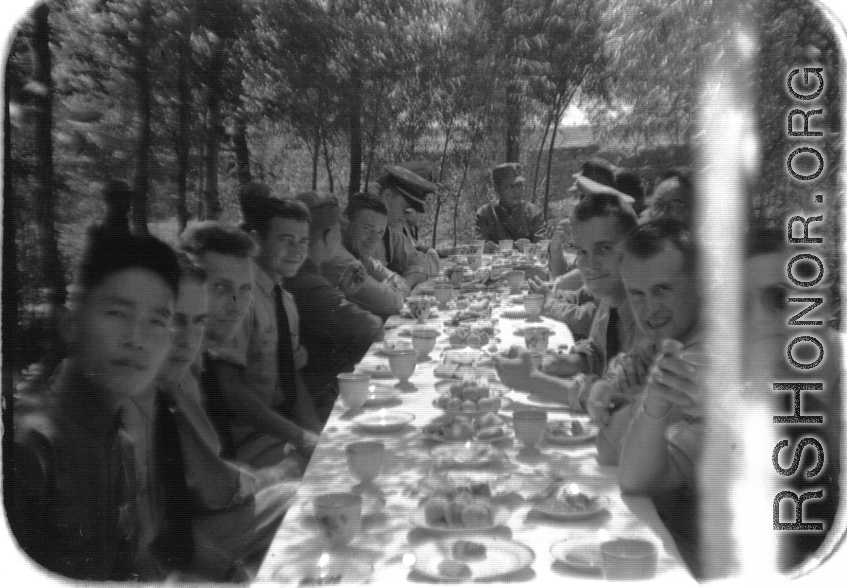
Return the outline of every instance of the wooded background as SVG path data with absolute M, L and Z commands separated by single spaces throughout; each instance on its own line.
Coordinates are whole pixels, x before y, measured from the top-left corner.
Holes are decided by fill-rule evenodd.
M 17 31 L 5 68 L 5 128 L 3 322 L 4 346 L 22 367 L 42 355 L 50 309 L 63 302 L 87 224 L 102 217 L 101 185 L 106 179 L 125 179 L 134 188 L 133 227 L 171 239 L 192 219 L 238 219 L 234 187 L 250 179 L 265 181 L 281 196 L 316 187 L 336 192 L 341 197 L 370 187 L 383 164 L 414 160 L 435 162 L 442 191 L 421 232 L 429 242 L 470 240 L 476 208 L 493 197 L 487 170 L 503 161 L 523 161 L 530 199 L 542 206 L 551 224 L 569 210 L 564 195 L 582 161 L 595 153 L 640 172 L 648 189 L 655 174 L 672 165 L 693 163 L 698 146 L 698 98 L 703 70 L 732 31 L 717 28 L 724 0 L 55 0 L 35 8 Z M 811 193 L 837 194 L 833 171 L 840 156 L 839 61 L 834 35 L 818 10 L 806 0 L 766 0 L 732 4 L 751 14 L 759 44 L 757 70 L 750 73 L 761 139 L 761 172 L 758 184 L 750 187 L 751 215 L 776 219 L 811 207 Z M 788 153 L 798 145 L 786 135 L 787 113 L 793 107 L 785 82 L 791 68 L 824 67 L 828 82 L 824 96 L 809 107 L 825 109 L 810 125 L 825 135 L 804 140 L 828 156 L 824 174 L 815 182 L 793 183 L 784 168 Z M 838 197 L 826 199 L 828 243 L 835 244 Z M 574 104 L 587 114 L 587 126 L 560 126 L 565 111 Z

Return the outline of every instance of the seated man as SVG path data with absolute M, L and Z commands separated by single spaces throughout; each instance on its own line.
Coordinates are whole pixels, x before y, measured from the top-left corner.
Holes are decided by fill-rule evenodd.
M 316 444 L 318 424 L 310 428 L 294 421 L 294 416 L 302 412 L 308 416 L 312 401 L 301 397 L 295 383 L 289 382 L 284 389 L 278 374 L 276 307 L 273 291 L 273 280 L 264 272 L 254 277 L 259 270 L 250 257 L 256 245 L 250 236 L 237 228 L 217 222 L 206 222 L 189 227 L 181 237 L 181 247 L 208 274 L 209 312 L 204 347 L 204 370 L 200 379 L 211 417 L 216 426 L 225 450 L 225 456 L 258 468 L 276 465 L 288 456 L 287 444 L 291 444 L 307 457 Z M 305 365 L 306 356 L 304 350 L 296 352 L 290 365 Z M 299 341 L 294 338 L 294 329 L 286 327 L 293 350 L 300 350 Z M 289 307 L 284 307 L 286 312 L 296 307 L 289 297 Z M 292 411 L 285 402 L 288 397 L 294 406 Z M 308 215 L 308 211 L 300 210 L 299 214 Z
M 619 194 L 622 199 L 630 203 L 638 216 L 645 207 L 645 200 L 640 178 L 634 172 L 613 165 L 605 159 L 595 157 L 583 163 L 580 172 L 574 175 L 575 182 L 567 191 L 579 200 L 593 193 L 610 192 Z M 561 223 L 553 232 L 550 247 L 550 257 L 549 266 L 551 279 L 561 277 L 559 284 L 562 290 L 578 290 L 582 285 L 575 264 L 565 258 L 563 250 L 565 230 Z
M 206 286 L 206 273 L 182 254 L 180 258 L 181 276 L 171 329 L 170 347 L 162 367 L 157 375 L 155 387 L 167 397 L 176 421 L 188 485 L 199 499 L 200 510 L 193 517 L 195 549 L 191 570 L 196 576 L 216 581 L 249 579 L 249 572 L 242 566 L 246 563 L 258 563 L 264 556 L 299 484 L 300 469 L 293 460 L 286 460 L 279 466 L 253 471 L 223 460 L 220 455 L 222 447 L 214 428 L 203 408 L 203 402 L 197 383 L 190 370 L 201 350 L 207 317 L 208 297 Z
M 674 168 L 657 175 L 655 186 L 648 201 L 648 206 L 642 214 L 642 218 L 646 216 L 651 219 L 668 216 L 690 223 L 694 215 L 694 188 L 690 170 L 686 168 Z
M 388 209 L 388 228 L 383 238 L 380 260 L 390 269 L 404 277 L 412 288 L 423 281 L 439 275 L 439 255 L 435 250 L 419 251 L 415 240 L 404 229 L 406 208 L 411 207 L 420 212 L 425 212 L 425 195 L 439 190 L 437 186 L 400 165 L 388 165 L 383 168 L 383 172 L 377 180 L 380 190 L 379 194 Z
M 344 294 L 319 273 L 318 266 L 332 257 L 341 244 L 339 201 L 330 193 L 305 192 L 297 195 L 296 200 L 308 206 L 311 216 L 308 256 L 296 276 L 287 279 L 287 287 L 295 300 L 302 319 L 301 340 L 309 355 L 309 360 L 301 373 L 314 399 L 320 420 L 324 423 L 329 416 L 338 394 L 336 377 L 339 373 L 352 371 L 374 342 L 382 340 L 384 335 L 383 320 L 348 301 Z M 350 295 L 355 295 L 362 282 L 344 285 Z
M 551 285 L 537 277 L 526 280 L 531 292 L 545 294 L 545 300 L 541 315 L 560 321 L 567 325 L 576 341 L 584 339 L 589 336 L 598 301 L 590 291 L 583 286 L 576 290 L 567 290 L 560 280 L 554 280 Z
M 378 316 L 384 320 L 402 310 L 406 298 L 412 289 L 402 276 L 391 271 L 373 257 L 379 249 L 382 238 L 387 226 L 387 208 L 380 198 L 368 193 L 361 192 L 351 196 L 344 214 L 348 222 L 342 237 L 342 244 L 331 258 L 325 261 L 320 267 L 321 272 L 330 284 L 339 286 L 347 274 L 358 271 L 363 266 L 363 280 L 357 292 L 348 292 L 341 288 L 349 300 L 365 310 Z
M 600 301 L 592 326 L 590 338 L 576 345 L 572 353 L 558 357 L 544 367 L 547 374 L 535 369 L 528 354 L 520 360 L 514 361 L 495 358 L 501 379 L 507 386 L 547 396 L 565 403 L 576 409 L 585 408 L 590 383 L 603 374 L 609 361 L 619 353 L 630 351 L 642 336 L 637 327 L 627 297 L 621 271 L 622 254 L 620 244 L 626 234 L 637 226 L 635 212 L 614 193 L 592 195 L 579 202 L 572 212 L 575 243 L 578 249 L 579 268 L 587 287 Z M 576 374 L 586 374 L 577 386 L 572 380 L 561 379 Z
M 149 236 L 131 235 L 125 216 L 90 229 L 71 298 L 61 318 L 61 331 L 69 352 L 45 389 L 15 398 L 15 450 L 5 455 L 4 473 L 15 471 L 6 504 L 11 528 L 22 549 L 37 563 L 61 576 L 90 581 L 163 580 L 173 571 L 187 568 L 194 549 L 191 531 L 191 503 L 172 415 L 160 394 L 145 395 L 165 358 L 168 347 L 170 321 L 178 291 L 179 269 L 174 252 L 165 244 Z M 143 404 L 154 435 L 143 438 L 133 434 L 126 410 Z
M 524 200 L 525 194 L 525 179 L 521 175 L 521 163 L 505 163 L 497 166 L 491 170 L 491 178 L 497 199 L 479 208 L 476 214 L 476 239 L 485 241 L 483 252 L 491 253 L 499 250 L 499 241 L 527 239 L 533 244 L 545 238 L 545 228 L 543 214 L 539 207 Z

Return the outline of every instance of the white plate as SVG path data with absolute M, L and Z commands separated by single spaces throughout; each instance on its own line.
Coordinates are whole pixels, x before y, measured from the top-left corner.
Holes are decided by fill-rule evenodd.
M 585 542 L 571 542 L 564 540 L 553 545 L 550 550 L 551 553 L 556 560 L 560 561 L 569 567 L 585 573 L 598 573 L 602 572 L 602 556 L 599 545 L 595 543 Z
M 473 541 L 486 545 L 486 555 L 485 559 L 464 562 L 471 570 L 470 580 L 481 580 L 493 578 L 513 573 L 530 566 L 534 562 L 535 556 L 534 552 L 526 545 L 507 539 L 483 537 L 474 537 Z M 452 546 L 455 540 L 443 540 L 424 543 L 416 547 L 414 551 L 415 559 L 414 569 L 423 575 L 436 580 L 458 580 L 442 575 L 438 569 L 439 565 L 446 559 L 454 559 L 452 555 Z
M 393 432 L 401 429 L 415 419 L 415 415 L 411 413 L 398 411 L 361 415 L 353 419 L 352 422 L 367 432 L 378 433 L 382 433 Z
M 548 428 L 545 434 L 545 440 L 550 443 L 567 446 L 572 445 L 577 445 L 593 439 L 597 436 L 599 429 L 593 424 L 580 421 L 585 428 L 584 433 L 580 435 L 564 436 L 552 435 Z
M 599 497 L 592 510 L 582 511 L 561 511 L 547 508 L 543 503 L 534 505 L 533 508 L 540 513 L 553 519 L 561 521 L 579 521 L 591 518 L 598 514 L 606 511 L 609 504 L 608 498 L 603 497 Z
M 446 534 L 485 532 L 506 524 L 510 517 L 510 512 L 505 507 L 492 507 L 492 524 L 482 527 L 451 527 L 446 525 L 442 526 L 440 525 L 436 526 L 430 525 L 426 522 L 425 513 L 423 508 L 419 508 L 413 512 L 410 518 L 410 522 L 415 526 L 435 533 Z
M 401 391 L 394 387 L 387 386 L 383 384 L 371 384 L 369 388 L 369 392 L 364 406 L 377 406 L 385 404 L 389 402 L 400 395 Z
M 456 440 L 448 440 L 435 434 L 423 433 L 422 434 L 424 438 L 438 443 L 450 443 L 448 444 L 465 443 L 471 441 L 479 443 L 496 443 L 510 438 L 510 435 L 504 430 L 503 434 L 497 437 L 486 439 L 477 439 L 475 435 L 472 439 Z
M 335 585 L 342 585 L 361 584 L 367 582 L 372 576 L 374 569 L 372 564 L 359 558 L 345 555 L 331 555 L 327 552 L 327 559 L 323 566 L 319 566 L 319 560 L 310 559 L 305 562 L 282 566 L 278 573 L 274 575 L 274 580 L 282 580 L 298 586 Z

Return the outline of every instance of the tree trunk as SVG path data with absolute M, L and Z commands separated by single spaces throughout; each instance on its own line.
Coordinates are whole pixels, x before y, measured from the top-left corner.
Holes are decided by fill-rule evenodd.
M 236 162 L 236 176 L 239 183 L 246 183 L 252 181 L 252 176 L 250 168 L 250 157 L 247 139 L 247 125 L 242 114 L 236 112 L 234 132 L 232 138 L 233 149 Z
M 451 114 L 445 133 L 445 139 L 441 159 L 439 174 L 439 184 L 443 181 L 443 177 L 446 164 L 447 152 L 452 131 L 452 125 L 454 118 Z M 440 192 L 436 192 L 436 204 L 434 214 L 431 246 L 435 249 L 437 238 L 437 233 L 441 202 L 441 196 Z
M 324 160 L 327 172 L 328 184 L 328 188 L 330 193 L 334 193 L 334 180 L 332 172 L 330 158 L 327 143 L 326 137 L 327 133 L 322 133 L 322 139 Z
M 519 88 L 513 84 L 507 89 L 506 100 L 506 147 L 505 158 L 506 162 L 521 162 L 521 128 L 522 124 L 521 101 L 521 96 Z
M 205 182 L 203 194 L 205 218 L 214 220 L 219 217 L 221 210 L 218 185 L 218 163 L 220 144 L 221 127 L 220 118 L 221 69 L 224 62 L 224 51 L 223 44 L 219 41 L 213 51 L 208 80 L 206 124 Z
M 376 106 L 374 110 L 372 130 L 368 139 L 368 151 L 367 165 L 364 186 L 364 190 L 367 191 L 372 172 L 374 160 L 376 145 L 379 135 L 379 126 L 380 118 L 379 114 L 381 106 L 381 100 L 378 96 Z
M 190 38 L 193 16 L 186 18 L 186 24 L 182 32 L 177 75 L 178 125 L 176 144 L 177 174 L 176 178 L 177 190 L 177 210 L 179 229 L 180 234 L 187 225 L 189 214 L 187 204 L 187 180 L 189 168 L 190 144 L 190 117 L 191 95 L 188 80 L 188 74 L 190 55 Z
M 312 170 L 311 189 L 316 191 L 317 187 L 318 163 L 319 165 L 321 142 L 321 133 L 320 124 L 316 124 L 314 131 L 314 141 L 312 153 Z
M 548 153 L 545 186 L 545 192 L 543 210 L 543 216 L 546 223 L 549 213 L 550 184 L 552 160 L 554 149 L 560 118 L 565 108 L 560 106 L 558 108 L 554 107 L 554 111 L 553 122 L 554 126 Z
M 534 172 L 531 200 L 535 204 L 536 198 L 537 180 L 544 147 L 549 131 L 553 116 L 554 116 L 555 106 L 550 113 L 547 122 L 540 146 L 539 146 L 536 159 L 536 164 Z
M 52 133 L 52 120 L 53 92 L 50 42 L 49 7 L 45 3 L 33 10 L 34 28 L 30 44 L 33 87 L 31 94 L 35 108 L 35 134 L 36 184 L 35 226 L 37 238 L 40 281 L 39 287 L 47 292 L 47 302 L 52 308 L 64 304 L 66 295 L 64 276 L 58 249 L 54 215 L 55 202 Z
M 361 182 L 362 150 L 361 100 L 361 89 L 357 74 L 354 73 L 349 98 L 348 123 L 350 158 L 350 168 L 348 190 L 348 198 L 360 190 Z
M 150 45 L 152 9 L 150 0 L 146 0 L 142 6 L 140 14 L 140 29 L 138 33 L 138 43 L 134 48 L 135 58 L 134 79 L 136 87 L 136 107 L 139 123 L 136 141 L 135 166 L 132 200 L 132 226 L 137 234 L 147 234 L 147 201 L 149 186 L 149 177 L 151 138 L 151 94 L 148 50 Z

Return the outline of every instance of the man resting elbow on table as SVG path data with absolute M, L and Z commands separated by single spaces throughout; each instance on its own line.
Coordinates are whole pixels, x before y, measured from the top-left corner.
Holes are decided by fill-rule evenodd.
M 544 372 L 534 369 L 528 355 L 517 361 L 495 358 L 499 375 L 504 384 L 513 388 L 538 394 L 563 403 L 575 409 L 585 409 L 590 385 L 605 373 L 609 358 L 632 349 L 641 336 L 629 306 L 621 274 L 621 258 L 620 243 L 624 236 L 638 224 L 635 212 L 618 194 L 601 192 L 584 198 L 573 208 L 572 219 L 580 272 L 587 287 L 600 301 L 594 317 L 589 338 L 576 345 L 573 352 L 545 361 Z

